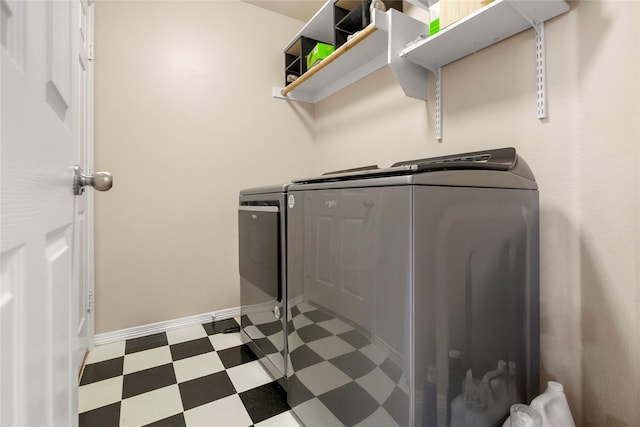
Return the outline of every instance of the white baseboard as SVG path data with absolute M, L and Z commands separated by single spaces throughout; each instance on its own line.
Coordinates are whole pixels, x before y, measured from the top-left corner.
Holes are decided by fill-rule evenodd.
M 136 338 L 179 328 L 207 323 L 213 320 L 218 321 L 232 318 L 240 315 L 240 307 L 226 309 L 217 311 L 210 313 L 205 313 L 182 318 L 159 322 L 95 335 L 94 341 L 94 345 L 101 345 L 128 339 Z
M 240 307 L 235 307 L 233 308 L 225 309 L 213 312 L 213 319 L 216 321 L 224 320 L 229 319 L 236 317 L 239 317 L 241 314 Z

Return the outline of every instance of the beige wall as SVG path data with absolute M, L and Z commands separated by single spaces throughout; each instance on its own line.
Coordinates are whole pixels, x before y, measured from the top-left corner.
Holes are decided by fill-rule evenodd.
M 640 426 L 640 82 L 639 2 L 572 2 L 572 11 L 546 24 L 549 120 L 536 120 L 533 34 L 531 30 L 444 68 L 444 142 L 434 140 L 434 103 L 406 98 L 388 70 L 382 70 L 322 102 L 311 108 L 270 99 L 271 85 L 280 83 L 281 49 L 302 24 L 246 4 L 233 2 L 193 3 L 98 3 L 96 37 L 96 166 L 114 171 L 116 185 L 112 192 L 97 197 L 97 242 L 96 326 L 99 333 L 238 305 L 235 204 L 238 189 L 346 167 L 375 163 L 385 166 L 399 160 L 502 146 L 515 146 L 531 166 L 539 182 L 541 207 L 542 378 L 564 382 L 578 426 Z M 236 169 L 241 161 L 251 173 Z
M 534 171 L 540 186 L 541 231 L 542 380 L 555 379 L 565 384 L 578 426 L 640 426 L 640 88 L 640 2 L 598 2 L 571 3 L 572 11 L 546 24 L 549 119 L 541 121 L 536 118 L 535 67 L 533 31 L 529 31 L 443 68 L 444 141 L 434 140 L 434 104 L 406 98 L 388 70 L 381 71 L 316 105 L 315 172 L 375 163 L 385 166 L 399 160 L 503 146 L 515 146 Z
M 302 22 L 238 1 L 96 2 L 95 119 L 96 168 L 110 170 L 114 176 L 114 189 L 96 197 L 96 258 L 95 313 L 96 333 L 105 332 L 239 306 L 236 217 L 237 195 L 242 188 L 280 182 L 306 174 L 310 167 L 312 109 L 271 98 L 271 87 L 283 80 L 281 49 L 299 29 Z

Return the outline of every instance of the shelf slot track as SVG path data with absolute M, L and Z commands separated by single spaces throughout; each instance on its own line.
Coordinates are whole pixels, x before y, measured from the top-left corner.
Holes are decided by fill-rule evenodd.
M 547 119 L 546 69 L 546 59 L 544 29 L 544 22 L 536 22 L 529 17 L 517 4 L 516 2 L 509 2 L 509 4 L 521 17 L 531 25 L 535 32 L 536 75 L 536 89 L 537 117 L 540 119 Z
M 547 118 L 547 104 L 546 81 L 546 71 L 545 48 L 544 23 L 541 23 L 534 26 L 536 33 L 536 68 L 537 90 L 537 116 L 539 119 L 543 119 Z
M 426 69 L 434 75 L 435 87 L 435 100 L 434 104 L 435 108 L 435 135 L 438 142 L 442 142 L 443 137 L 442 136 L 443 131 L 442 122 L 443 113 L 442 110 L 442 71 L 441 73 L 442 67 L 438 67 L 434 69 L 428 68 Z
M 435 110 L 435 127 L 436 139 L 440 142 L 442 142 L 442 90 L 441 71 L 441 67 L 438 67 L 435 71 Z

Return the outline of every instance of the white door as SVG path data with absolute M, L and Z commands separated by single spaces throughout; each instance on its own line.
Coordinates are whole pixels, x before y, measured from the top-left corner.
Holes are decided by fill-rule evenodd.
M 83 84 L 81 50 L 82 5 L 77 1 L 28 1 L 0 0 L 1 20 L 0 35 L 1 47 L 1 165 L 0 330 L 0 424 L 9 426 L 48 425 L 77 425 L 77 379 L 78 329 L 81 321 L 78 304 L 84 305 L 80 295 L 86 270 L 74 262 L 88 258 L 74 247 L 80 236 L 74 228 L 76 213 L 82 217 L 87 201 L 79 198 L 77 205 L 72 190 L 72 164 L 88 154 L 82 147 L 88 141 L 82 135 L 86 119 L 81 88 L 90 87 L 91 76 L 85 72 Z

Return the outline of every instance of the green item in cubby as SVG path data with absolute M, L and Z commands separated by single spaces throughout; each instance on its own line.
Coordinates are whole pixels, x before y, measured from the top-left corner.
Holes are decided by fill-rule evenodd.
M 440 1 L 436 2 L 430 2 L 429 6 L 430 20 L 429 31 L 429 35 L 433 35 L 439 32 L 441 28 L 440 27 Z
M 333 53 L 335 49 L 333 45 L 319 42 L 316 45 L 306 57 L 307 63 L 307 69 L 309 69 L 321 60 L 325 59 L 327 57 L 332 53 Z

